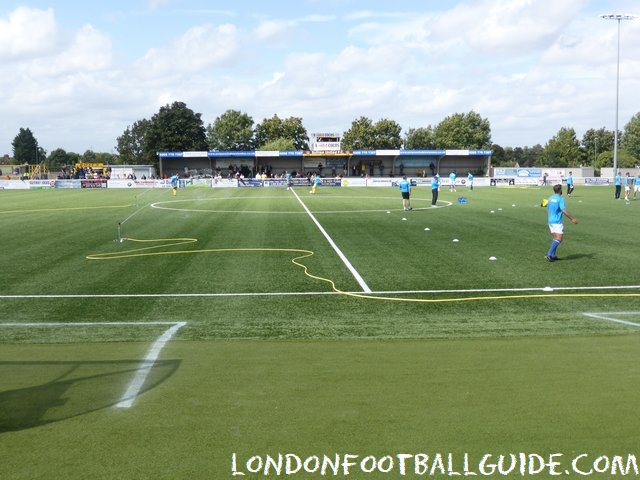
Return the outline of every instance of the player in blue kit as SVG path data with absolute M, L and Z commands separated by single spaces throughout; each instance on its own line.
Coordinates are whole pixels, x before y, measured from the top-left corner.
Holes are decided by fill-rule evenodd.
M 404 175 L 402 179 L 398 185 L 401 191 L 402 200 L 403 204 L 404 211 L 412 210 L 410 203 L 411 183 Z
M 556 250 L 563 240 L 563 215 L 567 217 L 572 223 L 577 224 L 578 220 L 570 215 L 566 208 L 564 199 L 562 196 L 562 185 L 558 184 L 553 187 L 554 194 L 548 198 L 547 202 L 548 218 L 548 224 L 552 237 L 552 241 L 549 249 L 546 255 L 546 259 L 551 262 L 557 260 Z
M 431 183 L 432 197 L 432 201 L 431 206 L 435 208 L 438 198 L 438 197 L 440 186 L 440 178 L 439 174 L 435 174 L 433 178 Z
M 631 179 L 628 172 L 627 171 L 624 178 L 624 182 L 625 200 L 628 204 L 629 202 L 630 191 L 631 185 Z
M 177 193 L 179 182 L 179 178 L 177 174 L 174 174 L 174 175 L 170 177 L 170 181 L 172 189 L 172 195 L 176 197 Z
M 568 176 L 566 180 L 567 188 L 567 197 L 571 197 L 572 194 L 574 189 L 574 181 L 572 176 L 572 172 L 570 171 Z
M 314 174 L 316 175 L 313 175 L 311 180 L 312 182 L 312 189 L 309 194 L 315 194 L 319 185 L 321 185 L 322 181 L 322 180 L 319 174 Z

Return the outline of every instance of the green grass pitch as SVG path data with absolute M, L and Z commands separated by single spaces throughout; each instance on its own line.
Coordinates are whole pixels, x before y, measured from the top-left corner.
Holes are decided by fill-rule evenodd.
M 640 457 L 640 368 L 640 252 L 637 247 L 640 202 L 614 201 L 612 188 L 578 186 L 566 205 L 580 224 L 565 223 L 565 240 L 558 249 L 559 261 L 549 264 L 544 256 L 551 240 L 541 202 L 552 189 L 491 187 L 441 192 L 438 208 L 431 208 L 429 187 L 413 187 L 412 211 L 404 212 L 397 188 L 320 188 L 315 196 L 305 188 L 181 189 L 174 198 L 169 189 L 131 190 L 0 190 L 0 479 L 64 479 L 397 478 L 468 476 L 485 477 L 562 476 L 605 478 L 620 475 L 635 476 Z

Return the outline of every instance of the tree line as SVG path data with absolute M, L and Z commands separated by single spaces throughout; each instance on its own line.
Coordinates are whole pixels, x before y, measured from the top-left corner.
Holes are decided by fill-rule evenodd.
M 116 153 L 101 153 L 88 150 L 81 154 L 58 148 L 47 155 L 29 128 L 21 128 L 12 143 L 13 159 L 4 158 L 3 163 L 25 164 L 46 163 L 50 171 L 79 163 L 99 163 L 115 165 L 157 164 L 157 151 L 184 151 L 309 150 L 309 136 L 300 117 L 279 118 L 277 114 L 258 123 L 247 113 L 231 109 L 221 114 L 210 124 L 205 126 L 200 113 L 196 113 L 181 101 L 161 107 L 150 119 L 137 120 L 116 139 Z M 492 143 L 490 121 L 473 111 L 450 115 L 434 126 L 411 128 L 403 134 L 401 126 L 393 120 L 384 118 L 375 122 L 364 116 L 354 120 L 342 137 L 342 150 L 347 151 L 362 149 L 491 149 L 493 166 L 560 167 L 593 166 L 597 172 L 600 168 L 613 166 L 614 132 L 604 128 L 590 129 L 579 140 L 573 128 L 564 127 L 543 146 L 505 147 Z M 640 113 L 636 113 L 619 133 L 618 167 L 631 168 L 636 166 L 640 157 Z

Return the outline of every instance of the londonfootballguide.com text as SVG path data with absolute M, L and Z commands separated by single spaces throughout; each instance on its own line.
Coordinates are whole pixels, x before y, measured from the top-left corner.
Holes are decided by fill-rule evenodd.
M 431 476 L 435 475 L 458 476 L 478 476 L 507 475 L 511 473 L 518 473 L 523 476 L 540 474 L 553 476 L 564 475 L 575 475 L 588 476 L 594 474 L 606 473 L 612 475 L 639 475 L 636 456 L 632 454 L 608 456 L 604 455 L 597 456 L 584 453 L 569 457 L 560 453 L 550 454 L 545 456 L 533 453 L 516 453 L 499 455 L 487 454 L 476 456 L 468 454 L 438 453 L 431 455 L 422 453 L 414 454 L 400 454 L 380 456 L 348 454 L 314 455 L 303 457 L 291 453 L 272 455 L 253 455 L 243 460 L 234 452 L 231 457 L 231 476 L 244 476 L 248 474 L 275 475 L 294 475 L 298 473 L 317 474 L 321 476 L 346 476 L 361 473 L 393 473 L 405 476 Z

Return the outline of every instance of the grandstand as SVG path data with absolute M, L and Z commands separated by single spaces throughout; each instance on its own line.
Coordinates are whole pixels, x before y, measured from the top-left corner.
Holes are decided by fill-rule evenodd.
M 395 176 L 406 175 L 423 177 L 435 173 L 446 175 L 454 170 L 461 174 L 469 171 L 478 176 L 485 176 L 489 174 L 491 166 L 491 150 L 397 150 L 361 150 L 345 151 L 341 150 L 279 151 L 233 151 L 159 152 L 159 174 L 163 176 L 189 171 L 220 171 L 224 177 L 228 171 L 243 168 L 253 173 L 264 168 L 278 175 L 286 171 L 294 171 L 303 174 L 317 170 L 324 176 Z M 328 137 L 315 137 L 316 141 L 312 143 L 318 146 L 333 146 L 335 142 L 320 142 Z

